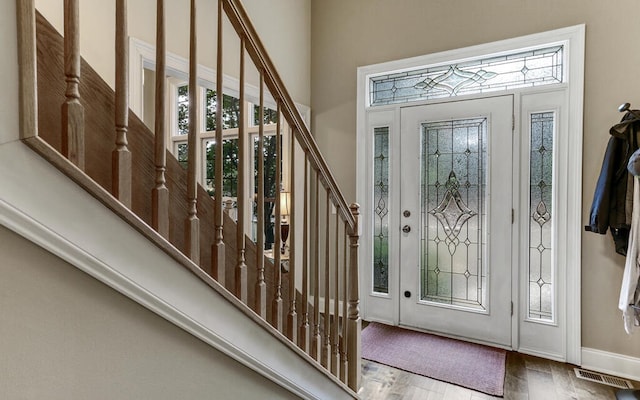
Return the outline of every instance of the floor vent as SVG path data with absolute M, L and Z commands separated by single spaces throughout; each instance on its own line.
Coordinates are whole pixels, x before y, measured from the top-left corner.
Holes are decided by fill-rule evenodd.
M 575 373 L 578 378 L 607 385 L 623 389 L 633 389 L 633 386 L 630 381 L 616 377 L 595 372 L 586 370 L 579 368 L 574 368 Z

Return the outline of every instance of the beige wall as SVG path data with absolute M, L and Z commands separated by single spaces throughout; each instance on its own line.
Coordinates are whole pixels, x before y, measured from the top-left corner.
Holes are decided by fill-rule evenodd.
M 295 101 L 306 105 L 310 104 L 310 0 L 243 0 L 246 9 L 271 58 Z M 100 0 L 80 1 L 81 54 L 113 88 L 115 72 L 114 62 L 115 2 Z M 189 0 L 165 1 L 167 28 L 167 48 L 171 52 L 185 58 L 189 57 Z M 214 69 L 216 57 L 216 36 L 217 1 L 197 1 L 198 53 L 199 63 Z M 155 44 L 155 20 L 156 0 L 128 0 L 129 36 Z M 233 77 L 238 77 L 239 53 L 239 41 L 229 22 L 225 20 L 223 35 L 224 41 L 224 73 Z M 36 7 L 59 31 L 63 32 L 63 15 L 62 0 L 35 0 Z M 256 83 L 256 72 L 247 74 Z
M 297 397 L 214 349 L 172 324 L 30 242 L 0 226 L 0 276 L 0 339 L 0 399 L 154 399 L 293 399 Z
M 617 111 L 618 104 L 629 101 L 640 109 L 640 54 L 638 50 L 640 3 L 634 0 L 621 0 L 614 3 L 595 0 L 488 0 L 484 1 L 458 0 L 313 0 L 312 5 L 312 129 L 332 169 L 339 172 L 337 179 L 348 201 L 355 201 L 356 81 L 356 67 L 479 44 L 584 23 L 586 27 L 586 60 L 585 71 L 583 199 L 582 214 L 586 222 L 610 126 L 622 117 Z M 640 337 L 628 337 L 624 332 L 617 304 L 624 259 L 615 253 L 609 237 L 583 232 L 582 303 L 582 343 L 584 347 L 640 357 Z

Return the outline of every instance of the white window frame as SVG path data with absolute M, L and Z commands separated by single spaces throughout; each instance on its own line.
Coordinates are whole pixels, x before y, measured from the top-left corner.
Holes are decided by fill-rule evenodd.
M 131 36 L 129 42 L 129 99 L 130 109 L 140 116 L 144 115 L 144 69 L 155 71 L 155 64 L 156 52 L 155 46 Z M 177 150 L 174 146 L 173 134 L 177 128 L 177 85 L 188 82 L 189 61 L 183 57 L 167 52 L 166 57 L 166 72 L 168 76 L 167 95 L 168 93 L 166 118 L 167 134 L 166 147 L 173 154 L 177 154 Z M 216 90 L 216 70 L 198 64 L 199 103 L 204 107 L 205 92 L 204 88 Z M 196 171 L 198 181 L 202 186 L 206 175 L 206 166 L 202 161 L 205 153 L 204 142 L 211 139 L 211 133 L 205 131 L 204 119 L 201 117 L 200 124 L 199 142 L 200 150 L 197 154 L 200 166 Z M 253 110 L 248 115 L 247 132 L 249 136 L 247 142 L 247 152 L 250 156 L 245 161 L 247 170 L 252 172 L 254 163 L 253 148 L 253 138 L 258 135 L 259 127 L 254 124 L 253 117 Z M 239 94 L 239 80 L 223 73 L 223 93 L 238 98 Z M 259 104 L 260 91 L 257 86 L 245 84 L 246 109 L 251 110 L 254 105 Z M 309 126 L 311 114 L 308 106 L 298 103 L 294 104 L 303 117 L 304 122 Z M 276 109 L 276 102 L 266 89 L 263 102 L 265 108 Z M 288 170 L 289 165 L 287 152 L 283 152 L 283 163 L 282 180 L 287 181 L 289 175 Z M 263 127 L 265 136 L 274 135 L 276 131 L 276 124 L 268 124 Z M 245 186 L 245 193 L 254 193 L 254 179 L 247 179 Z M 237 137 L 237 128 L 224 130 L 223 134 L 225 138 Z M 251 218 L 245 218 L 245 232 L 251 232 L 252 226 Z M 290 146 L 288 135 L 283 133 L 282 147 Z M 247 210 L 252 210 L 252 196 L 247 196 Z M 286 133 L 286 123 L 281 123 L 282 132 Z M 186 135 L 174 135 L 181 139 Z M 173 84 L 175 89 L 170 88 Z
M 167 126 L 167 148 L 177 157 L 178 144 L 186 143 L 188 138 L 186 134 L 178 134 L 178 113 L 177 109 L 178 101 L 178 89 L 182 86 L 188 85 L 188 82 L 172 77 L 167 77 L 167 84 L 168 99 Z M 198 137 L 200 154 L 199 155 L 199 167 L 197 170 L 197 178 L 199 183 L 206 188 L 206 144 L 209 140 L 215 142 L 216 130 L 206 131 L 206 118 L 200 118 L 198 122 L 199 126 Z M 250 110 L 245 117 L 247 118 L 247 132 L 251 138 L 257 135 L 259 126 L 255 124 L 253 110 L 256 105 L 245 100 L 245 106 L 247 110 Z M 206 90 L 216 90 L 212 88 L 202 85 L 198 87 L 198 103 L 201 108 L 202 116 L 206 115 Z M 238 128 L 227 128 L 223 130 L 223 139 L 238 139 Z M 272 136 L 276 134 L 276 123 L 264 124 L 264 136 Z M 249 165 L 253 165 L 253 152 L 249 150 Z M 229 93 L 224 93 L 224 95 L 229 95 Z

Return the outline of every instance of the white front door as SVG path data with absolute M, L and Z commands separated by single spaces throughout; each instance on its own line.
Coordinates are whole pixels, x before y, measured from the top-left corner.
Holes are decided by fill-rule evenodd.
M 513 119 L 513 96 L 493 97 L 402 108 L 400 123 L 400 249 L 399 253 L 400 297 L 399 321 L 402 325 L 506 347 L 512 346 L 511 316 L 512 312 L 512 204 L 513 168 L 512 145 Z

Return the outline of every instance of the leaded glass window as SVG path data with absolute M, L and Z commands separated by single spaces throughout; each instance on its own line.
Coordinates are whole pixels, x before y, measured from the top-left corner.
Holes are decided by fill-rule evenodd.
M 473 94 L 485 93 L 552 84 L 562 83 L 564 78 L 563 67 L 563 45 L 554 46 L 475 59 L 452 64 L 423 67 L 412 70 L 373 77 L 370 80 L 370 106 L 381 105 Z
M 529 250 L 529 307 L 528 318 L 553 321 L 553 294 L 554 268 L 552 256 L 552 243 L 553 219 L 552 200 L 553 178 L 553 141 L 555 117 L 554 112 L 532 113 L 530 119 L 531 139 L 530 154 L 530 171 Z
M 389 127 L 380 127 L 374 129 L 375 142 L 374 147 L 374 203 L 373 218 L 374 222 L 373 237 L 374 248 L 373 251 L 373 291 L 379 293 L 388 293 L 388 284 L 389 256 L 388 252 L 389 244 L 389 234 L 388 230 L 389 216 Z
M 486 152 L 487 118 L 474 118 L 468 119 L 428 123 L 422 125 L 421 144 L 421 299 L 434 302 L 479 310 L 486 310 L 486 273 L 485 269 L 486 237 Z

